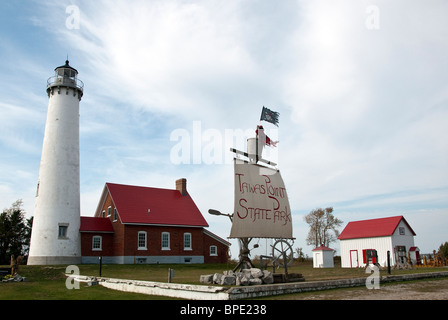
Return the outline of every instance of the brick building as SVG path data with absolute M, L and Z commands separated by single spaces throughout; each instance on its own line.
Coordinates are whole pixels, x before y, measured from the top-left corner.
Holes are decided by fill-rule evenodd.
M 187 191 L 186 184 L 186 179 L 178 179 L 175 190 L 106 183 L 104 188 L 94 217 L 81 217 L 81 251 L 83 263 L 97 263 L 98 257 L 102 255 L 103 263 L 128 264 L 141 263 L 221 263 L 227 262 L 230 243 L 207 230 L 208 224 Z

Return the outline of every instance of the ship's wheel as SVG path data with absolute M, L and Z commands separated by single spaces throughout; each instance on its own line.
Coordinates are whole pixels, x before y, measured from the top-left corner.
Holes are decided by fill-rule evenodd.
M 272 250 L 273 264 L 278 267 L 283 267 L 288 266 L 292 263 L 293 259 L 293 250 L 291 245 L 288 241 L 283 239 L 278 239 L 272 246 Z

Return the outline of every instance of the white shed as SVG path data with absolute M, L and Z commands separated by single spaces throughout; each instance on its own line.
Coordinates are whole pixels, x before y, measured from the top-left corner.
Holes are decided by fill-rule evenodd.
M 387 252 L 390 251 L 390 266 L 408 263 L 408 253 L 414 246 L 414 239 L 415 233 L 407 222 L 403 216 L 391 217 L 349 222 L 338 238 L 340 240 L 341 262 L 341 267 L 353 268 L 354 267 L 363 267 L 370 263 L 387 266 Z
M 313 254 L 313 267 L 316 268 L 333 268 L 334 266 L 334 254 L 335 250 L 322 245 L 312 250 Z
M 409 250 L 409 257 L 413 265 L 419 265 L 421 264 L 420 257 L 420 251 L 418 247 L 411 247 Z

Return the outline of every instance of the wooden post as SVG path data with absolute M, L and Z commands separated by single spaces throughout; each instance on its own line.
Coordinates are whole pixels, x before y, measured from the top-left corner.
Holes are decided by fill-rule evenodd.
M 99 259 L 99 277 L 103 276 L 102 275 L 102 256 L 100 256 Z
M 233 272 L 235 272 L 239 269 L 241 270 L 245 269 L 249 269 L 254 267 L 249 257 L 250 252 L 249 245 L 249 244 L 252 239 L 253 238 L 238 238 L 240 243 L 241 247 L 239 254 L 239 261 L 237 265 L 233 270 Z
M 391 274 L 390 259 L 390 251 L 387 251 L 387 264 L 388 274 Z

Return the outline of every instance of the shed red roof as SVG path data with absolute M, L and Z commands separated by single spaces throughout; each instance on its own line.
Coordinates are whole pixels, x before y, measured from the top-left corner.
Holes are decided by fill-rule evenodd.
M 81 217 L 80 232 L 114 232 L 113 226 L 112 225 L 110 219 L 106 218 L 94 217 Z
M 322 245 L 312 250 L 313 251 L 335 251 L 335 250 L 325 246 Z
M 125 224 L 151 224 L 174 225 L 208 227 L 208 224 L 197 207 L 193 200 L 188 193 L 183 196 L 178 190 L 174 190 L 118 184 L 106 183 L 103 197 L 109 193 L 115 205 L 121 222 Z
M 405 223 L 414 236 L 416 235 L 403 216 L 396 216 L 392 217 L 374 219 L 349 222 L 342 232 L 338 238 L 339 240 L 361 238 L 377 237 L 386 236 L 391 236 L 395 231 L 399 223 L 402 221 Z

